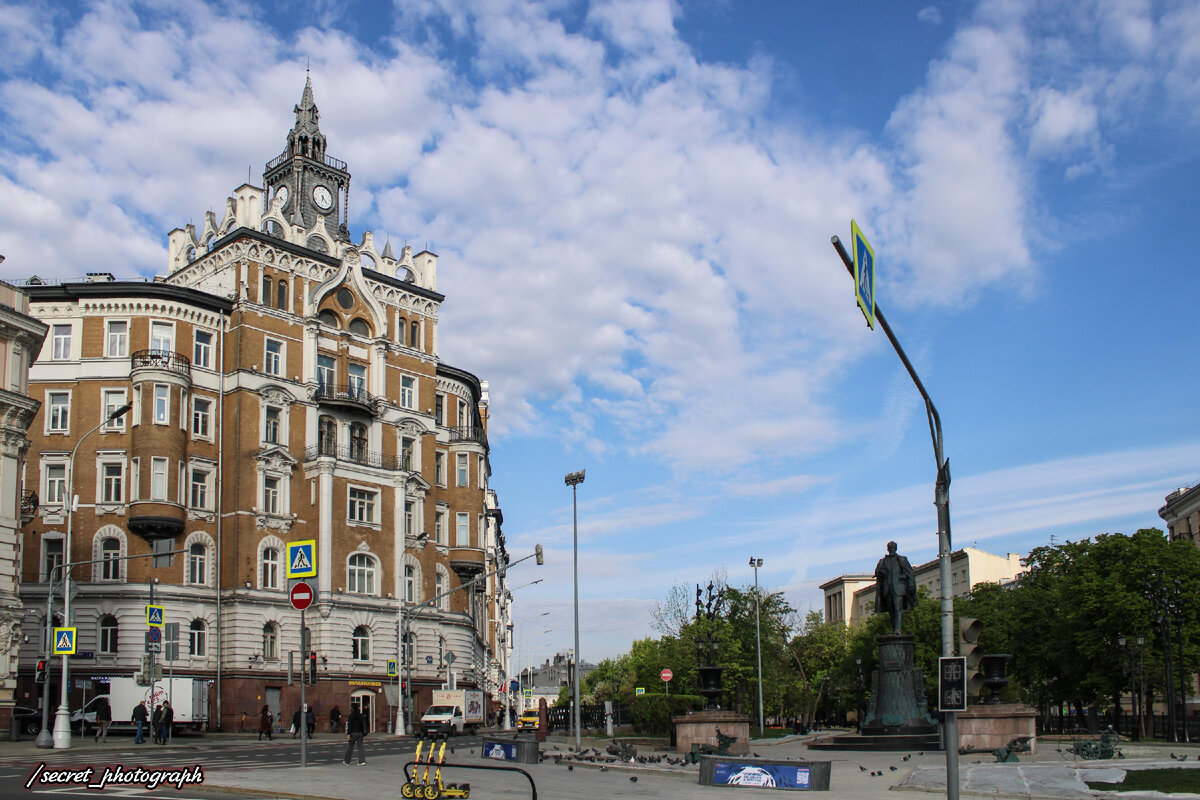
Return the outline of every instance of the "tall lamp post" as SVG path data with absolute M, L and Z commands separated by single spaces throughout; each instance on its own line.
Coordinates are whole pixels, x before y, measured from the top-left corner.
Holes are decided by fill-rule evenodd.
M 410 549 L 410 543 L 406 534 L 400 564 L 400 585 L 397 599 L 398 603 L 397 622 L 397 681 L 400 682 L 400 676 L 405 675 L 404 666 L 407 660 L 407 649 L 405 645 L 403 634 L 403 626 L 404 606 L 407 601 L 407 586 L 404 559 Z M 393 732 L 397 735 L 404 735 L 408 733 L 405 712 L 406 698 L 406 692 L 397 692 L 397 704 Z M 428 539 L 428 531 L 423 531 L 412 539 L 411 545 L 422 543 Z M 407 681 L 403 681 L 404 687 L 407 688 Z
M 577 509 L 577 486 L 585 480 L 585 469 L 575 472 L 569 473 L 564 478 L 565 484 L 572 488 L 573 502 L 573 559 L 574 581 L 574 647 L 576 662 L 578 664 L 580 650 L 579 645 L 579 603 L 578 580 L 578 532 Z M 578 676 L 579 671 L 576 667 L 573 683 L 573 721 L 576 752 L 581 748 L 580 713 L 580 690 Z
M 81 436 L 72 451 L 68 464 L 67 487 L 67 528 L 64 549 L 64 565 L 70 561 L 74 503 L 74 463 L 79 448 L 87 437 L 109 424 L 122 417 L 132 409 L 132 404 L 126 403 L 112 412 L 99 424 Z M 62 655 L 60 705 L 57 711 L 53 735 L 54 749 L 70 749 L 71 739 L 69 701 L 69 672 L 68 655 Z M 63 618 L 65 627 L 70 625 L 70 591 L 71 585 L 69 568 L 64 568 L 62 583 L 63 589 Z
M 1122 634 L 1118 638 L 1118 645 L 1128 651 L 1128 666 L 1130 677 L 1130 689 L 1131 693 L 1130 704 L 1131 715 L 1135 718 L 1131 731 L 1131 739 L 1141 740 L 1141 717 L 1138 693 L 1137 670 L 1135 659 L 1135 653 L 1139 659 L 1145 638 L 1141 633 L 1132 638 Z
M 759 735 L 763 735 L 764 722 L 763 703 L 763 689 L 761 657 L 760 609 L 759 605 L 758 568 L 763 567 L 763 558 L 756 558 L 752 556 L 749 560 L 749 564 L 754 570 L 755 592 L 756 626 L 757 668 L 758 692 L 758 711 Z

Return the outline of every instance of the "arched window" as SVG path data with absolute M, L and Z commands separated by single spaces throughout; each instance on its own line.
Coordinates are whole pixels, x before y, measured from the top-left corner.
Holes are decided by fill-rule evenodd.
M 272 294 L 272 279 L 269 277 L 264 275 L 262 279 L 262 290 L 260 300 L 261 304 L 266 305 L 270 305 Z
M 417 591 L 416 587 L 417 581 L 416 568 L 410 564 L 404 566 L 404 599 L 406 602 L 413 603 L 417 602 Z
M 370 630 L 365 626 L 358 626 L 353 630 L 352 641 L 352 660 L 357 661 L 366 661 L 370 659 Z
M 113 537 L 105 537 L 101 543 L 101 579 L 107 581 L 117 581 L 121 579 L 121 561 L 119 560 L 121 547 L 119 539 Z
M 418 322 L 414 321 L 410 323 L 409 330 L 409 346 L 417 349 L 419 340 L 419 326 Z
M 373 557 L 364 553 L 356 553 L 350 557 L 348 564 L 347 591 L 352 593 L 367 594 L 375 594 L 375 576 L 376 572 L 375 561 Z
M 111 615 L 105 615 L 100 618 L 99 623 L 99 652 L 114 655 L 118 652 L 118 634 L 119 626 L 116 618 Z
M 262 550 L 261 561 L 261 575 L 260 588 L 267 589 L 279 589 L 280 561 L 280 550 L 271 546 Z
M 277 624 L 273 622 L 268 622 L 263 626 L 262 641 L 262 655 L 264 660 L 271 661 L 278 660 L 278 650 L 279 630 Z
M 206 641 L 207 627 L 204 621 L 200 619 L 194 619 L 189 626 L 189 655 L 194 656 L 206 656 Z
M 288 285 L 286 280 L 281 278 L 278 282 L 277 287 L 276 307 L 286 310 L 288 307 Z
M 318 423 L 319 451 L 320 455 L 336 455 L 337 435 L 337 428 L 336 421 L 331 416 L 321 416 Z
M 207 584 L 207 548 L 202 543 L 194 543 L 188 549 L 187 574 L 187 583 L 201 585 Z
M 367 431 L 366 426 L 361 423 L 355 422 L 350 425 L 349 429 L 350 451 L 350 459 L 361 463 L 366 461 L 367 457 Z
M 337 315 L 333 312 L 329 310 L 323 310 L 318 315 L 318 323 L 337 329 L 340 328 L 340 321 Z
M 370 329 L 366 321 L 361 318 L 355 318 L 349 323 L 348 328 L 349 332 L 366 337 L 370 337 Z

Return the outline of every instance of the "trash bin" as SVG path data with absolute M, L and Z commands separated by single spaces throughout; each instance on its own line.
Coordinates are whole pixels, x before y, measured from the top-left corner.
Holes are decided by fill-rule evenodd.
M 20 739 L 22 722 L 20 718 L 14 715 L 10 718 L 9 741 L 19 741 Z

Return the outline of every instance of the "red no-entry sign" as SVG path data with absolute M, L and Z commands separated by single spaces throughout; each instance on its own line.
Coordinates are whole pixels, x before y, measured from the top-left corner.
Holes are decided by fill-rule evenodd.
M 673 677 L 673 672 L 669 669 L 663 669 L 660 674 L 660 678 L 665 682 L 669 682 Z
M 306 610 L 311 604 L 314 597 L 314 593 L 312 587 L 307 583 L 303 581 L 298 581 L 291 589 L 289 593 L 289 598 L 292 606 L 298 610 Z

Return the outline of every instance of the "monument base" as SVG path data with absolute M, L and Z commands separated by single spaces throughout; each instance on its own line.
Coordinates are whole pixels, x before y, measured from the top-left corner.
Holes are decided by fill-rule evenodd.
M 1036 727 L 1037 711 L 1027 705 L 1014 703 L 973 705 L 957 713 L 960 749 L 991 750 L 1006 747 L 1013 739 L 1026 739 L 1031 753 L 1036 753 Z
M 749 733 L 751 717 L 732 711 L 695 711 L 679 717 L 672 718 L 676 734 L 676 752 L 681 754 L 690 752 L 693 744 L 706 744 L 718 748 L 717 728 L 723 735 L 736 737 L 729 749 L 730 755 L 745 755 L 749 753 Z
M 914 668 L 914 636 L 891 634 L 877 637 L 879 652 L 878 668 L 873 672 L 870 708 L 860 732 L 866 736 L 900 735 L 917 736 L 937 734 L 938 724 L 927 712 L 922 670 Z

